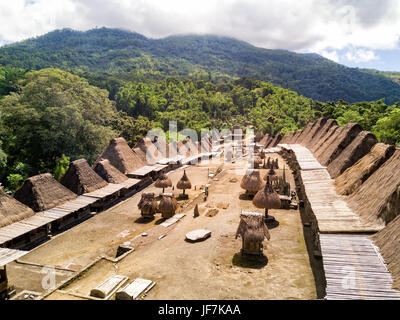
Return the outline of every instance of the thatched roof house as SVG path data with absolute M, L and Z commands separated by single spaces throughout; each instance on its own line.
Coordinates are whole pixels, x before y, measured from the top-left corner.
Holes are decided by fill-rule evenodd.
M 316 149 L 317 151 L 317 146 L 321 140 L 325 139 L 326 135 L 330 134 L 332 132 L 331 128 L 337 128 L 332 130 L 336 130 L 338 127 L 336 120 L 332 119 L 328 119 L 326 122 L 314 136 L 311 141 L 305 143 L 305 146 L 309 148 L 313 153 Z
M 77 194 L 74 193 L 54 179 L 50 173 L 45 173 L 28 178 L 24 183 L 21 188 L 14 193 L 14 198 L 23 203 L 31 208 L 36 212 L 48 210 L 64 203 L 67 201 L 77 198 Z
M 178 150 L 179 154 L 184 156 L 189 157 L 195 155 L 199 153 L 198 148 L 195 144 L 191 139 L 188 138 L 181 142 L 181 144 L 178 143 Z
M 259 130 L 260 131 L 257 131 L 256 135 L 255 133 L 254 141 L 257 143 L 264 137 L 263 132 Z
M 298 138 L 296 142 L 298 144 L 303 144 L 304 140 L 313 128 L 315 124 L 316 123 L 308 123 L 306 127 L 302 132 Z
M 322 165 L 327 166 L 334 160 L 335 160 L 344 149 L 362 132 L 362 128 L 360 125 L 352 123 L 348 123 L 334 140 L 327 141 L 327 148 L 323 149 L 321 147 L 321 153 L 317 156 L 319 161 Z
M 141 154 L 137 156 L 140 156 L 143 162 L 144 162 L 151 165 L 164 158 L 164 156 L 153 143 L 150 139 L 145 137 L 138 140 L 136 144 L 133 149 L 134 152 L 139 153 Z M 140 149 L 142 153 L 140 153 L 138 149 Z M 143 156 L 144 153 L 144 158 Z
M 95 164 L 94 169 L 95 172 L 106 181 L 109 183 L 119 184 L 129 179 L 128 178 L 128 177 L 122 173 L 117 169 L 113 166 L 112 167 L 111 163 L 106 159 L 99 161 Z
M 389 223 L 385 228 L 372 236 L 372 239 L 379 248 L 379 250 L 391 274 L 394 281 L 393 284 L 393 288 L 400 290 L 400 216 L 397 216 L 394 220 Z
M 322 148 L 326 148 L 327 146 L 326 142 L 333 136 L 336 136 L 338 131 L 342 130 L 344 128 L 337 125 L 333 125 L 330 129 L 313 144 L 310 148 L 314 155 Z
M 8 195 L 0 188 L 0 227 L 3 227 L 13 223 L 17 222 L 34 215 L 34 211 L 32 209 L 18 201 L 12 197 Z
M 377 143 L 371 150 L 370 152 L 360 159 L 353 165 L 344 171 L 340 176 L 336 178 L 335 183 L 337 193 L 343 195 L 349 195 L 356 191 L 361 185 L 365 181 L 388 159 L 392 156 L 395 150 L 394 146 L 381 143 Z
M 272 137 L 269 133 L 266 133 L 264 136 L 258 143 L 264 147 L 262 148 L 266 148 L 266 147 L 273 138 Z
M 400 158 L 400 150 L 396 150 L 392 156 L 362 184 L 359 189 L 348 197 L 348 203 L 351 209 L 369 222 L 383 223 L 388 223 L 400 214 L 400 198 L 399 194 L 400 186 Z
M 279 133 L 275 135 L 275 136 L 269 144 L 268 147 L 276 147 L 277 145 L 278 144 L 279 144 L 282 138 L 282 137 Z
M 302 138 L 301 144 L 306 146 L 307 145 L 312 142 L 314 138 L 318 133 L 324 126 L 326 124 L 327 120 L 326 118 L 320 118 L 315 122 L 309 132 L 304 135 L 303 140 Z
M 91 192 L 104 187 L 108 185 L 107 181 L 100 177 L 89 165 L 86 159 L 80 159 L 71 162 L 69 167 L 67 171 L 64 175 L 60 180 L 63 185 L 75 193 L 79 195 Z
M 141 160 L 133 151 L 126 142 L 124 138 L 120 137 L 118 138 L 112 139 L 109 145 L 98 159 L 96 163 L 101 160 L 105 159 L 109 160 L 112 165 L 123 173 L 125 174 L 133 172 L 147 164 Z
M 354 139 L 328 166 L 327 169 L 333 179 L 337 177 L 361 158 L 371 151 L 371 149 L 377 142 L 376 136 L 371 133 L 366 131 L 361 131 Z
M 161 137 L 156 137 L 153 142 L 154 146 L 157 148 L 160 153 L 160 157 L 161 156 L 164 158 L 168 157 L 168 153 L 169 153 L 168 149 L 168 145 L 165 139 Z

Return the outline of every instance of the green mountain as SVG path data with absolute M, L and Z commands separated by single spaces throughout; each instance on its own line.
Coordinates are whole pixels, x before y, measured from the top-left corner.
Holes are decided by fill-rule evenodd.
M 6 46 L 0 48 L 0 64 L 29 70 L 50 67 L 55 67 L 74 72 L 108 73 L 129 80 L 150 78 L 161 79 L 166 76 L 180 76 L 219 82 L 223 80 L 244 77 L 248 77 L 271 82 L 284 88 L 288 88 L 308 97 L 322 101 L 336 101 L 340 99 L 350 102 L 363 101 L 371 101 L 385 98 L 386 103 L 391 104 L 400 100 L 400 86 L 381 74 L 363 72 L 358 69 L 345 67 L 315 54 L 299 54 L 283 50 L 270 50 L 255 47 L 245 42 L 230 38 L 210 35 L 204 36 L 193 35 L 168 37 L 163 39 L 149 39 L 137 33 L 116 29 L 101 28 L 83 32 L 66 29 L 54 31 L 42 36 Z

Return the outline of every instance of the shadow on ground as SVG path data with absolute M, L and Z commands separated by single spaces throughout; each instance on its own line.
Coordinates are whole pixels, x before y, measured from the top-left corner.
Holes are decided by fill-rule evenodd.
M 235 266 L 246 268 L 260 269 L 264 267 L 268 264 L 268 258 L 264 254 L 259 256 L 245 255 L 240 254 L 242 253 L 235 253 L 232 260 L 232 264 Z

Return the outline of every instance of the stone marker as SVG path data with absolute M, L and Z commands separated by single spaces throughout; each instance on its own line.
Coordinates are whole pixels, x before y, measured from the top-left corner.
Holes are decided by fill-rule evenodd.
M 186 239 L 194 242 L 199 241 L 206 239 L 211 236 L 211 232 L 210 230 L 202 229 L 198 229 L 187 233 L 186 235 Z

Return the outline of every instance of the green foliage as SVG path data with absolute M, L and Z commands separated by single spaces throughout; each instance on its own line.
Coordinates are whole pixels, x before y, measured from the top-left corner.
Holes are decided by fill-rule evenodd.
M 102 28 L 81 32 L 68 29 L 53 31 L 43 36 L 0 48 L 0 64 L 27 69 L 37 69 L 55 67 L 74 72 L 86 77 L 90 73 L 98 73 L 112 76 L 116 79 L 145 82 L 159 81 L 168 77 L 190 77 L 194 80 L 201 80 L 219 83 L 242 77 L 248 77 L 271 82 L 279 86 L 293 90 L 302 95 L 322 101 L 335 101 L 342 99 L 349 102 L 364 101 L 372 101 L 384 98 L 389 105 L 400 100 L 400 86 L 385 75 L 346 67 L 315 54 L 299 54 L 282 50 L 269 50 L 255 47 L 247 43 L 230 38 L 215 36 L 202 36 L 194 35 L 169 37 L 164 39 L 153 40 L 136 33 L 122 30 Z M 94 84 L 104 88 L 101 78 L 93 77 Z M 110 92 L 111 99 L 115 94 L 115 85 Z M 140 109 L 140 105 L 128 107 Z
M 397 145 L 400 141 L 400 108 L 395 106 L 388 115 L 378 120 L 374 128 L 374 132 L 379 139 L 384 142 Z
M 63 175 L 65 174 L 69 167 L 70 162 L 70 158 L 63 154 L 58 158 L 56 160 L 56 166 L 54 172 L 54 177 L 56 180 L 60 180 Z
M 7 178 L 8 186 L 6 191 L 10 192 L 14 192 L 16 190 L 20 187 L 21 187 L 24 181 L 25 180 L 23 176 L 19 174 L 11 174 L 7 176 Z
M 32 172 L 36 173 L 45 171 L 52 172 L 55 167 L 56 159 L 64 154 L 74 159 L 84 157 L 92 162 L 104 148 L 110 139 L 118 133 L 108 126 L 108 121 L 117 115 L 114 105 L 108 98 L 108 92 L 89 85 L 86 80 L 57 69 L 42 69 L 44 70 L 28 72 L 19 84 L 21 88 L 19 93 L 14 92 L 0 100 L 1 124 L 0 130 L 3 150 L 8 155 L 8 167 L 12 168 L 18 162 L 24 163 L 32 167 Z

